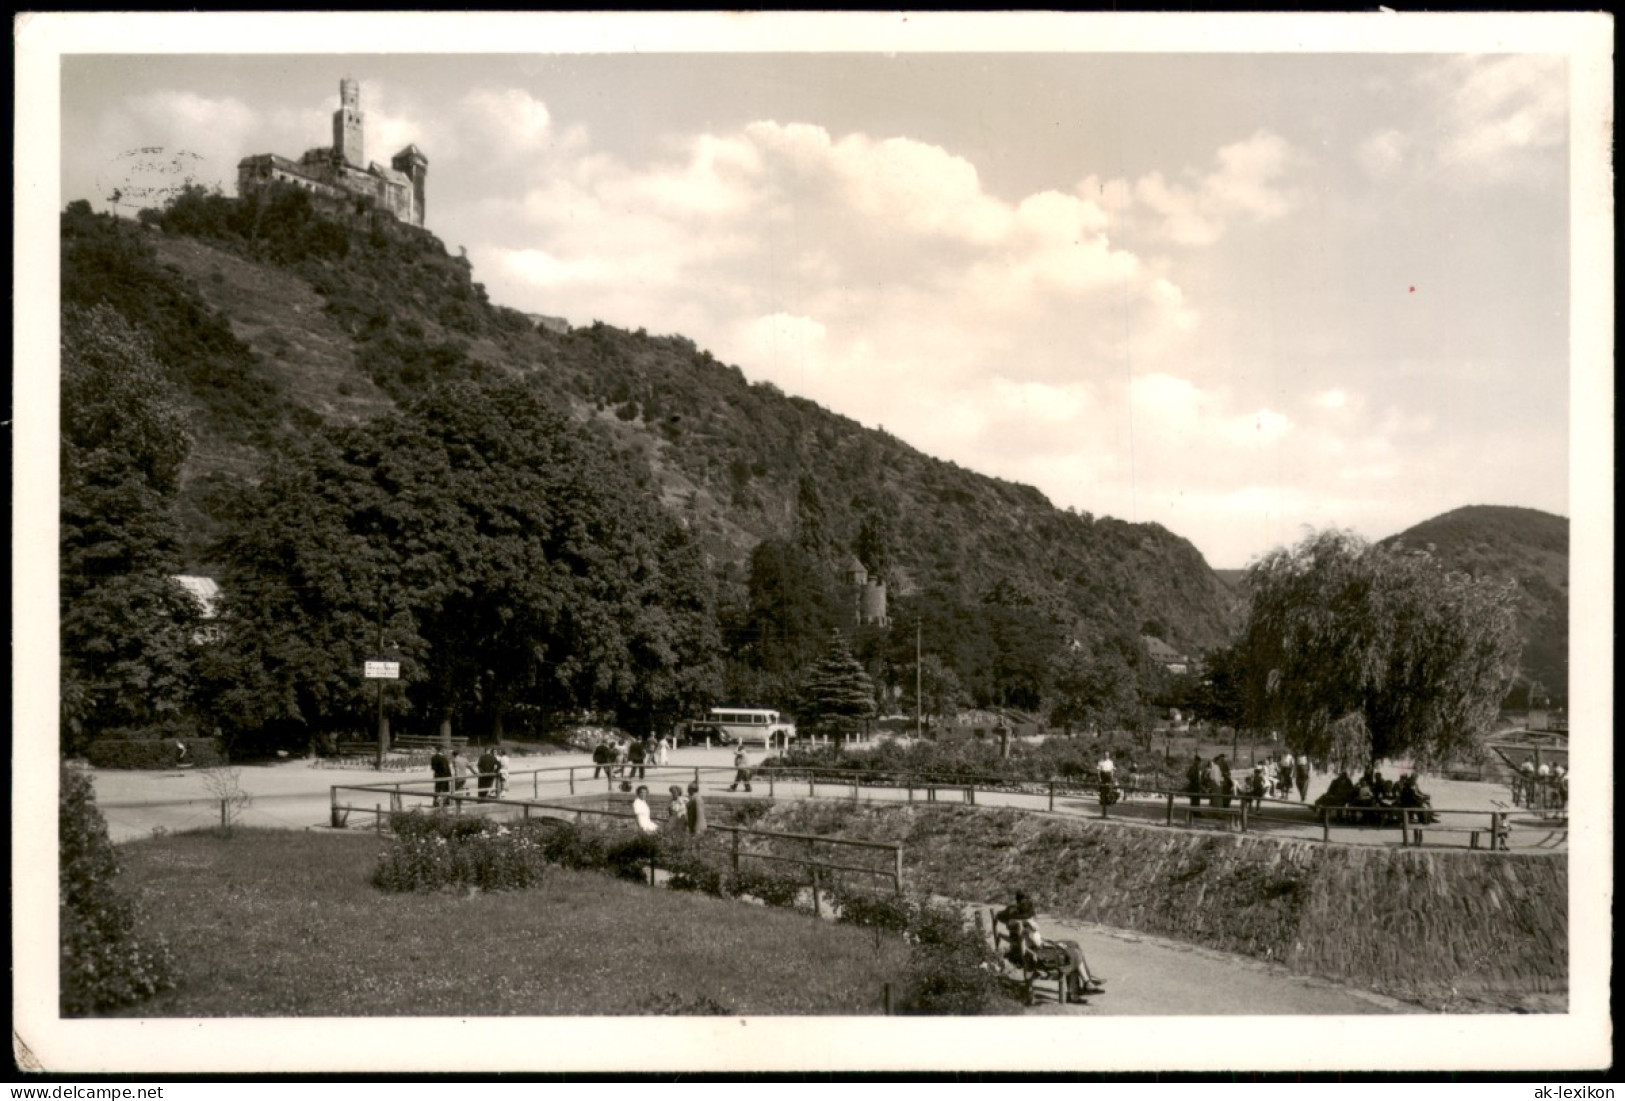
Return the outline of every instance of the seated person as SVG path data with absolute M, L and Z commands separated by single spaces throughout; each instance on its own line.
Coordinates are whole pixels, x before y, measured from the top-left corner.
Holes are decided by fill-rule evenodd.
M 1345 771 L 1341 771 L 1331 782 L 1326 792 L 1321 795 L 1316 801 L 1316 806 L 1331 807 L 1342 807 L 1348 805 L 1354 796 L 1357 789 Z
M 1399 782 L 1396 795 L 1396 804 L 1400 809 L 1425 811 L 1431 807 L 1431 798 L 1417 786 L 1415 775 L 1409 773 L 1402 776 Z M 1429 814 L 1412 816 L 1412 821 L 1419 819 L 1426 823 L 1436 823 L 1438 819 L 1437 815 Z
M 1035 920 L 1027 919 L 1019 923 L 1018 930 L 1020 937 L 1018 944 L 1021 964 L 1026 970 L 1062 974 L 1066 1000 L 1070 1002 L 1083 1002 L 1087 995 L 1104 993 L 1104 981 L 1092 975 L 1079 945 L 1073 940 L 1046 940 L 1039 934 Z
M 1011 962 L 1019 966 L 1022 962 L 1021 953 L 1021 929 L 1022 923 L 1035 919 L 1035 909 L 1028 895 L 1023 890 L 1016 890 L 1013 904 L 1004 908 L 994 914 L 994 921 L 1006 927 L 1007 957 Z

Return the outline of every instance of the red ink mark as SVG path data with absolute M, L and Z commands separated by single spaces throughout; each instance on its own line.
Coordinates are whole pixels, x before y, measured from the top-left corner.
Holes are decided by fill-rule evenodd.
M 1409 293 L 1414 294 L 1416 290 L 1416 286 L 1409 286 Z

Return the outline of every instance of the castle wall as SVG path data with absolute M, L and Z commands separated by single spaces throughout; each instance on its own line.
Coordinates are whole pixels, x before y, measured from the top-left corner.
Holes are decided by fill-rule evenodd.
M 238 194 L 245 197 L 275 182 L 285 182 L 330 199 L 341 200 L 348 196 L 364 196 L 402 222 L 421 227 L 424 223 L 424 195 L 427 161 L 413 145 L 396 154 L 393 170 L 364 161 L 364 134 L 358 82 L 348 79 L 341 81 L 341 106 L 333 117 L 334 146 L 307 150 L 298 163 L 271 153 L 246 157 L 239 163 Z

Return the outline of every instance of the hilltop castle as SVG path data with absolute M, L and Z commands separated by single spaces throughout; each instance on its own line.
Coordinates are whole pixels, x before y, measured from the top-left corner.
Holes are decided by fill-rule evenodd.
M 409 145 L 393 156 L 390 169 L 364 159 L 364 116 L 360 104 L 360 85 L 355 79 L 345 78 L 340 81 L 340 106 L 333 116 L 333 146 L 307 150 L 297 162 L 274 154 L 260 154 L 243 158 L 238 167 L 238 196 L 245 197 L 276 182 L 292 184 L 327 199 L 340 201 L 351 197 L 368 199 L 401 221 L 422 228 L 424 221 L 427 157 L 414 145 Z

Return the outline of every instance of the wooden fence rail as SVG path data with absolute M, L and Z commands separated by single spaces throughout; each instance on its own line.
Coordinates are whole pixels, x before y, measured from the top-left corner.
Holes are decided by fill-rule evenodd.
M 769 798 L 777 798 L 779 786 L 806 783 L 805 795 L 796 787 L 796 797 L 861 800 L 864 790 L 900 792 L 908 802 L 941 802 L 944 795 L 975 806 L 979 795 L 1023 796 L 1043 801 L 1042 809 L 1055 813 L 1059 799 L 1093 798 L 1103 819 L 1142 809 L 1132 817 L 1147 821 L 1143 811 L 1147 799 L 1164 803 L 1163 824 L 1193 827 L 1201 819 L 1220 818 L 1245 833 L 1267 823 L 1321 827 L 1320 842 L 1332 843 L 1332 826 L 1354 819 L 1361 826 L 1374 817 L 1376 826 L 1399 830 L 1401 845 L 1420 845 L 1428 833 L 1468 834 L 1475 849 L 1480 832 L 1491 838 L 1490 850 L 1506 850 L 1507 814 L 1497 811 L 1432 808 L 1420 813 L 1474 817 L 1484 825 L 1423 825 L 1419 833 L 1403 807 L 1320 807 L 1306 802 L 1238 794 L 1227 795 L 1155 786 L 1111 785 L 1118 801 L 1103 797 L 1100 783 L 1078 779 L 1027 779 L 776 766 L 750 769 L 752 785 L 765 784 Z M 611 794 L 623 784 L 659 785 L 678 780 L 715 783 L 734 780 L 738 771 L 731 765 L 704 766 L 643 764 L 555 766 L 504 773 L 509 793 L 527 777 L 531 780 L 530 806 L 541 807 L 542 784 L 562 786 L 573 796 L 596 789 Z M 471 786 L 458 788 L 453 780 L 430 778 L 333 787 L 334 824 L 339 825 L 338 789 L 389 792 L 391 809 L 401 809 L 405 797 L 434 797 L 461 812 L 465 802 L 491 802 Z M 496 801 L 525 806 L 509 794 Z M 839 787 L 839 796 L 819 791 Z

